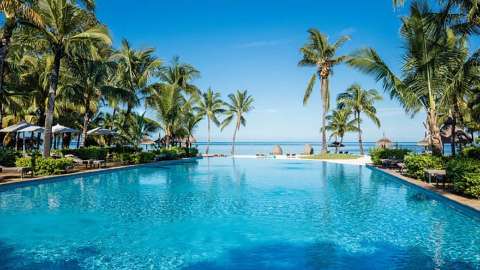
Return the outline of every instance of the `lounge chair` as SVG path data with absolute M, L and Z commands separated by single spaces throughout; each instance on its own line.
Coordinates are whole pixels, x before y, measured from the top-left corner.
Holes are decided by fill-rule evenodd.
M 0 172 L 9 173 L 20 173 L 22 179 L 25 178 L 23 177 L 29 173 L 30 173 L 33 178 L 33 172 L 31 168 L 21 167 L 5 167 L 0 165 Z
M 103 167 L 105 168 L 107 163 L 106 162 L 105 160 L 91 160 L 90 163 L 91 167 L 95 168 L 96 167 L 98 166 L 98 168 Z
M 78 158 L 78 157 L 71 154 L 65 155 L 66 158 L 69 158 L 73 160 L 76 166 L 77 165 L 81 166 L 85 165 L 85 168 L 89 168 L 87 167 L 91 164 L 90 160 L 85 160 Z

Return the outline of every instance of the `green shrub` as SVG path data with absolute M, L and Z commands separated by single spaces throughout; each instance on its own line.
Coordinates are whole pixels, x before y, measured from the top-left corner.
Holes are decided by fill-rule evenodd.
M 454 159 L 449 161 L 446 166 L 447 176 L 453 183 L 455 191 L 464 194 L 478 198 L 480 198 L 480 161 L 475 159 L 461 158 L 463 159 Z
M 418 155 L 416 154 L 410 154 L 405 156 L 404 161 L 407 171 L 407 175 L 414 178 L 419 179 L 425 180 L 425 169 L 444 169 L 445 163 L 441 157 L 425 154 Z
M 50 158 L 36 157 L 34 163 L 35 165 L 33 169 L 36 175 L 51 175 L 60 174 L 66 170 L 68 166 L 73 166 L 74 163 L 73 160 L 66 158 L 62 158 L 58 159 Z M 16 163 L 15 163 L 17 167 L 25 167 L 32 168 L 32 158 L 28 157 L 17 158 Z
M 374 148 L 370 150 L 370 154 L 372 161 L 375 165 L 381 165 L 381 159 L 393 159 L 404 160 L 405 156 L 411 153 L 411 150 L 405 149 L 396 149 L 378 148 Z
M 15 162 L 17 158 L 21 156 L 22 155 L 18 152 L 12 149 L 4 148 L 0 148 L 0 165 L 7 167 L 11 167 L 15 166 Z
M 88 160 L 92 159 L 97 160 L 105 160 L 109 149 L 100 147 L 92 146 L 93 147 L 88 147 L 76 149 L 65 149 L 61 150 L 63 155 L 65 155 L 69 154 L 74 155 L 81 159 Z
M 462 153 L 462 157 L 467 158 L 477 159 L 480 160 L 480 147 L 468 147 L 464 149 L 463 149 Z
M 135 164 L 149 163 L 150 162 L 154 161 L 156 154 L 152 152 L 140 152 L 135 154 L 134 154 L 132 159 Z

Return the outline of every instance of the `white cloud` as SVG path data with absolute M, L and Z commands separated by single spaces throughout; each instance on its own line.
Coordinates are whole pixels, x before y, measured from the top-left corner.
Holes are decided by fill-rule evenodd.
M 355 33 L 356 31 L 357 30 L 353 27 L 349 27 L 342 29 L 340 32 L 341 35 L 351 35 Z

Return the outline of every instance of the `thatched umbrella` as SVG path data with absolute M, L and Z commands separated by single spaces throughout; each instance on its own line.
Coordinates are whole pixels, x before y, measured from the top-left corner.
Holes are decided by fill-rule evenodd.
M 141 139 L 140 144 L 143 145 L 151 145 L 155 144 L 155 140 L 154 142 L 150 137 L 146 136 L 145 136 Z
M 304 154 L 307 155 L 312 155 L 314 154 L 314 150 L 312 146 L 313 145 L 307 144 L 305 144 L 304 149 Z
M 393 142 L 384 135 L 384 137 L 383 137 L 376 142 L 376 145 L 381 148 L 390 148 L 393 143 Z
M 283 155 L 283 151 L 281 147 L 279 146 L 281 145 L 276 145 L 273 149 L 272 153 L 274 154 L 272 155 Z

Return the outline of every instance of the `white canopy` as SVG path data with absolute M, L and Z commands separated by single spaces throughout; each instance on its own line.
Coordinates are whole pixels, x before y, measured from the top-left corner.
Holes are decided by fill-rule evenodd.
M 80 133 L 80 131 L 75 129 L 63 126 L 57 123 L 56 125 L 52 127 L 52 132 L 53 134 L 70 133 Z
M 29 126 L 30 126 L 30 124 L 23 120 L 22 121 L 18 123 L 0 130 L 0 132 L 5 133 L 17 132 L 17 131 L 25 128 Z
M 44 128 L 39 126 L 31 125 L 19 130 L 16 131 L 18 132 L 44 132 Z
M 99 127 L 97 127 L 87 132 L 87 135 L 113 135 L 117 134 L 116 132 L 111 130 Z

